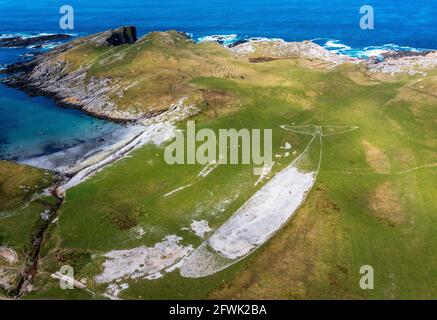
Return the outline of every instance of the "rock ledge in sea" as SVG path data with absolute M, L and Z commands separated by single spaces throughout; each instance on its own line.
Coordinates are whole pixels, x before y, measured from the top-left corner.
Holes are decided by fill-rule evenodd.
M 64 40 L 71 38 L 71 36 L 66 34 L 55 34 L 51 35 L 45 35 L 30 37 L 25 38 L 20 36 L 9 37 L 0 39 L 0 47 L 13 48 L 19 48 L 31 46 L 40 46 L 47 42 L 53 41 Z

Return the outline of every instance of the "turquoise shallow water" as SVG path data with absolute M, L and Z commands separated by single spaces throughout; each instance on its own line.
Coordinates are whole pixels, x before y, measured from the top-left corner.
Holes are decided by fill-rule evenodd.
M 30 97 L 21 91 L 0 85 L 0 159 L 21 161 L 25 159 L 49 154 L 86 143 L 93 142 L 97 144 L 102 143 L 108 134 L 120 128 L 122 126 L 106 121 L 93 118 L 78 111 L 59 107 L 47 98 L 39 97 Z

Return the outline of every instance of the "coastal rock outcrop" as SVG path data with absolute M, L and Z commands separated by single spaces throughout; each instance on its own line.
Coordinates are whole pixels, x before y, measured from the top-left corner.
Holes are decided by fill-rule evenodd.
M 32 95 L 42 95 L 52 98 L 62 106 L 75 108 L 97 117 L 122 122 L 131 122 L 154 116 L 163 112 L 182 98 L 190 95 L 194 90 L 189 83 L 191 78 L 206 70 L 213 70 L 217 67 L 205 58 L 205 52 L 195 44 L 187 34 L 175 31 L 153 32 L 137 40 L 136 27 L 122 27 L 119 28 L 79 38 L 37 56 L 30 61 L 21 62 L 7 67 L 4 73 L 11 74 L 2 81 L 10 86 L 20 88 Z M 212 53 L 220 49 L 226 54 L 225 48 L 213 48 Z
M 249 42 L 249 40 L 243 39 L 241 40 L 237 40 L 237 41 L 232 43 L 227 47 L 232 48 L 245 43 Z
M 391 75 L 407 74 L 412 75 L 421 75 L 425 76 L 429 71 L 437 66 L 437 51 L 418 52 L 402 51 L 394 51 L 392 52 L 384 53 L 381 61 L 373 59 L 367 61 L 367 66 L 370 72 L 375 73 L 379 73 Z
M 110 37 L 106 39 L 108 45 L 111 46 L 117 46 L 125 44 L 131 44 L 136 42 L 137 40 L 137 32 L 136 27 L 132 26 L 125 26 L 127 27 L 122 27 L 112 31 Z
M 316 59 L 327 62 L 330 66 L 334 66 L 344 63 L 364 64 L 369 72 L 390 75 L 408 74 L 409 75 L 426 75 L 428 71 L 437 66 L 437 51 L 389 51 L 384 53 L 380 56 L 373 56 L 368 59 L 355 58 L 335 53 L 321 46 L 310 41 L 294 42 L 264 40 L 262 41 L 249 41 L 242 43 L 236 43 L 228 48 L 238 57 L 242 57 L 246 58 L 253 63 L 259 63 L 272 61 L 280 59 L 297 58 Z
M 389 51 L 381 54 L 384 59 L 397 59 L 407 57 L 422 57 L 427 56 L 430 52 L 431 54 L 432 50 L 426 51 L 407 51 L 403 50 L 405 51 Z
M 51 35 L 44 35 L 29 37 L 24 37 L 18 36 L 2 38 L 0 40 L 0 47 L 13 48 L 18 48 L 31 46 L 35 46 L 37 47 L 42 45 L 45 43 L 53 41 L 66 40 L 71 38 L 71 36 L 66 34 L 55 34 Z
M 266 40 L 262 41 L 255 40 L 240 43 L 228 47 L 232 52 L 239 57 L 248 57 L 252 62 L 270 61 L 287 58 L 297 58 L 297 57 L 313 59 L 319 59 L 331 63 L 335 65 L 347 62 L 355 63 L 360 61 L 359 59 L 337 54 L 326 49 L 321 46 L 310 41 L 296 42 L 289 42 L 277 40 L 275 41 Z
M 79 38 L 36 56 L 31 61 L 23 61 L 9 66 L 2 72 L 11 74 L 3 80 L 9 86 L 21 88 L 34 95 L 42 95 L 50 97 L 63 106 L 76 108 L 97 117 L 123 122 L 136 121 L 162 113 L 183 97 L 189 97 L 196 101 L 202 101 L 200 89 L 192 84 L 193 79 L 201 77 L 224 77 L 245 79 L 244 68 L 237 67 L 233 62 L 239 59 L 241 63 L 272 63 L 276 60 L 285 59 L 301 59 L 304 64 L 311 68 L 330 69 L 344 63 L 362 64 L 370 72 L 385 74 L 421 74 L 437 65 L 437 53 L 401 54 L 386 55 L 382 60 L 360 59 L 338 54 L 310 41 L 296 42 L 289 42 L 277 40 L 256 40 L 241 41 L 230 47 L 216 44 L 197 44 L 186 34 L 178 31 L 152 32 L 138 40 L 136 27 L 123 27 Z M 221 104 L 227 103 L 222 99 Z
M 123 122 L 137 120 L 145 115 L 141 113 L 136 113 L 130 110 L 118 110 L 116 105 L 109 97 L 123 91 L 123 86 L 108 78 L 93 77 L 87 78 L 87 73 L 91 66 L 86 63 L 72 70 L 70 62 L 63 59 L 63 55 L 73 49 L 83 46 L 97 47 L 102 46 L 127 44 L 137 42 L 136 27 L 122 27 L 117 29 L 100 33 L 73 41 L 57 47 L 49 52 L 36 56 L 34 59 L 10 65 L 2 72 L 12 75 L 3 80 L 5 84 L 25 90 L 31 95 L 43 95 L 53 98 L 59 105 L 78 109 L 97 117 Z

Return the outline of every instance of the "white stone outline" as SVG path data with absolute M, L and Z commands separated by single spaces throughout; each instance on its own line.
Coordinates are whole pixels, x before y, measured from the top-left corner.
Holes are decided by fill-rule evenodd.
M 319 159 L 316 171 L 313 172 L 314 178 L 311 186 L 305 194 L 299 205 L 294 211 L 290 213 L 288 219 L 281 224 L 275 231 L 270 234 L 266 235 L 265 241 L 257 245 L 246 254 L 234 260 L 228 259 L 223 256 L 217 251 L 210 246 L 209 241 L 211 237 L 204 241 L 194 252 L 189 255 L 180 269 L 180 276 L 192 278 L 199 278 L 212 275 L 225 269 L 244 259 L 250 255 L 272 238 L 294 215 L 297 210 L 302 206 L 315 183 L 320 169 L 323 151 L 322 130 L 320 126 L 313 126 L 315 127 L 313 136 L 303 152 L 295 159 L 293 161 L 287 168 L 296 164 L 297 164 L 308 151 L 317 137 L 319 137 L 319 146 L 320 150 L 319 155 Z M 189 260 L 190 262 L 190 256 L 195 258 L 196 253 L 204 255 L 206 259 L 202 265 L 201 261 L 201 268 L 204 266 L 213 270 L 206 269 L 206 272 L 200 274 L 195 274 L 184 268 Z M 233 218 L 237 214 L 241 214 L 237 209 L 236 213 L 227 220 L 228 221 Z M 245 203 L 247 203 L 253 198 L 252 197 Z
M 173 194 L 183 190 L 192 186 L 192 184 L 188 184 L 188 185 L 183 186 L 169 192 L 165 194 L 164 193 L 164 197 L 167 197 Z

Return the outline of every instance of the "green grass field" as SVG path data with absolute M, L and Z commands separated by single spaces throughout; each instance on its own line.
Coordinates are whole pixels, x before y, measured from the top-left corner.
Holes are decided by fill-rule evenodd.
M 365 75 L 360 66 L 346 65 L 329 70 L 308 67 L 305 60 L 287 59 L 255 64 L 233 57 L 215 44 L 205 48 L 189 47 L 177 52 L 181 43 L 171 44 L 168 50 L 156 45 L 153 38 L 125 49 L 132 62 L 126 66 L 98 68 L 98 61 L 109 54 L 99 55 L 92 70 L 94 76 L 115 72 L 120 75 L 134 64 L 142 65 L 136 72 L 143 74 L 149 65 L 137 58 L 155 54 L 156 60 L 180 60 L 181 68 L 189 68 L 183 57 L 191 61 L 202 55 L 201 66 L 223 64 L 216 75 L 196 69 L 182 81 L 184 89 L 171 97 L 188 94 L 192 98 L 201 97 L 198 102 L 203 112 L 194 118 L 198 128 L 248 128 L 273 129 L 273 155 L 284 153 L 281 148 L 287 141 L 293 146 L 289 157 L 274 158 L 275 164 L 273 172 L 278 172 L 302 152 L 310 138 L 280 129 L 280 125 L 305 124 L 359 126 L 358 130 L 344 134 L 325 137 L 323 141 L 323 158 L 317 182 L 304 204 L 289 223 L 266 244 L 249 257 L 228 269 L 205 279 L 188 279 L 180 277 L 178 270 L 165 274 L 160 280 L 126 279 L 129 288 L 121 292 L 119 297 L 130 299 L 190 298 L 251 299 L 435 299 L 437 275 L 437 191 L 435 187 L 437 179 L 436 98 L 432 96 L 436 70 L 425 77 L 400 77 L 383 81 Z M 204 179 L 197 176 L 203 165 L 167 165 L 163 159 L 164 147 L 146 145 L 69 191 L 59 214 L 59 221 L 50 228 L 43 246 L 39 272 L 34 285 L 37 289 L 26 298 L 103 298 L 107 285 L 96 283 L 94 277 L 102 272 L 103 254 L 113 250 L 129 249 L 141 246 L 151 247 L 168 235 L 179 235 L 184 245 L 198 246 L 203 240 L 185 228 L 194 220 L 207 220 L 213 231 L 229 218 L 260 186 L 253 186 L 258 177 L 252 175 L 253 165 L 220 166 Z M 86 279 L 87 287 L 97 293 L 91 296 L 80 290 L 61 290 L 57 281 L 50 278 L 50 274 L 67 264 L 75 267 L 75 279 Z M 375 290 L 363 290 L 359 288 L 360 268 L 364 265 L 371 265 L 375 272 Z M 153 91 L 159 97 L 155 87 L 161 82 L 150 83 L 146 81 L 135 90 Z M 167 192 L 192 184 L 188 188 L 166 197 Z M 137 91 L 127 97 L 136 100 L 143 91 Z M 164 77 L 160 89 L 167 88 L 169 77 Z M 0 219 L 0 228 L 7 229 L 8 223 Z M 16 215 L 10 225 L 19 223 L 20 215 Z M 25 228 L 16 235 L 29 233 Z M 414 90 L 420 84 L 421 91 Z

